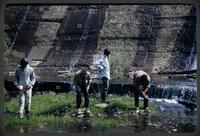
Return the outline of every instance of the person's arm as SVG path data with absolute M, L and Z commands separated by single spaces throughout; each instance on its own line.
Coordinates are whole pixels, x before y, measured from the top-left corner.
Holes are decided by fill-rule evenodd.
M 149 81 L 146 81 L 143 85 L 143 90 L 141 91 L 144 97 L 147 98 L 148 98 L 147 91 L 148 93 L 148 87 Z
M 148 86 L 145 90 L 144 88 L 144 91 L 141 92 L 145 94 L 148 92 Z
M 19 79 L 20 81 L 19 76 L 19 67 L 18 67 L 15 72 L 15 79 L 14 84 L 18 90 L 22 90 L 23 88 L 23 86 L 18 83 L 20 82 Z
M 97 61 L 94 63 L 95 64 L 93 65 L 99 69 L 103 69 L 104 68 L 103 65 L 103 60 L 101 59 Z
M 34 70 L 32 70 L 30 77 L 32 87 L 35 83 L 36 81 L 36 78 Z
M 76 85 L 77 83 L 77 76 L 76 73 L 73 79 L 73 85 Z
M 150 78 L 148 74 L 147 76 L 147 79 L 144 85 L 144 89 L 145 88 L 143 92 L 146 94 L 148 91 L 148 86 L 150 82 Z
M 89 71 L 87 75 L 88 76 L 87 81 L 88 79 L 87 84 L 87 90 L 89 90 L 91 82 L 92 82 L 92 80 L 90 76 L 90 75 Z
M 78 92 L 82 91 L 81 90 L 78 84 L 79 80 L 79 78 L 77 74 L 75 74 L 73 80 L 73 91 Z
M 14 84 L 16 87 L 19 85 L 19 80 L 18 69 L 16 69 L 15 73 L 15 77 Z

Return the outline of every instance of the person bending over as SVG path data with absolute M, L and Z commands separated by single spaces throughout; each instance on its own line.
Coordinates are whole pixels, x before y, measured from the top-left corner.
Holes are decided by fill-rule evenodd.
M 135 105 L 137 112 L 139 109 L 139 96 L 141 95 L 144 99 L 144 107 L 143 105 L 144 110 L 149 111 L 151 111 L 148 108 L 148 86 L 150 82 L 150 76 L 145 72 L 141 70 L 139 70 L 133 73 L 133 79 L 134 91 L 135 101 Z
M 77 73 L 76 71 L 73 81 L 73 83 L 75 88 L 76 94 L 76 103 L 77 111 L 77 115 L 79 115 L 83 113 L 88 114 L 90 114 L 89 103 L 89 98 L 88 93 L 91 82 L 91 79 L 89 71 L 85 68 L 81 70 L 80 69 Z M 83 93 L 85 102 L 83 111 L 82 113 L 81 107 L 81 103 L 82 99 L 81 98 L 81 93 L 82 95 Z

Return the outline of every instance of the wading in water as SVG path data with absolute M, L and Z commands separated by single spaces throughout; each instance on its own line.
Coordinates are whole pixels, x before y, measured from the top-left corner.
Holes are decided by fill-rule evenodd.
M 148 74 L 145 72 L 141 70 L 139 70 L 133 73 L 133 81 L 134 89 L 135 105 L 136 111 L 138 114 L 139 110 L 139 96 L 141 95 L 144 99 L 144 104 L 143 109 L 148 112 L 150 112 L 149 108 L 148 107 L 148 86 L 150 82 L 150 78 Z
M 73 82 L 76 93 L 76 101 L 77 115 L 81 115 L 82 113 L 86 114 L 90 114 L 89 103 L 89 97 L 88 93 L 91 82 L 91 79 L 89 71 L 85 68 L 81 70 L 77 72 L 76 72 L 74 77 Z M 84 96 L 84 101 L 85 99 L 84 108 L 82 112 L 81 105 L 81 101 L 82 101 L 81 97 L 82 93 Z
M 20 64 L 17 68 L 15 72 L 15 81 L 14 83 L 17 88 L 19 91 L 19 111 L 18 109 L 19 114 L 19 118 L 23 118 L 24 116 L 24 106 L 25 108 L 25 115 L 28 117 L 30 117 L 31 98 L 32 94 L 32 89 L 36 79 L 35 74 L 33 68 L 28 65 L 29 63 L 27 59 L 23 58 L 22 58 L 20 62 Z
M 106 103 L 107 102 L 106 99 L 108 92 L 109 87 L 110 73 L 110 67 L 108 58 L 110 54 L 110 51 L 106 48 L 105 50 L 104 48 L 104 53 L 102 58 L 95 63 L 96 66 L 98 70 L 98 77 L 102 80 L 103 84 L 103 90 L 101 92 L 101 101 L 102 103 Z

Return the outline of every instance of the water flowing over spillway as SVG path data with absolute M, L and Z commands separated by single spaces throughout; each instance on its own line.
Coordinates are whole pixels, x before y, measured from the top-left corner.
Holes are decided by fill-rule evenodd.
M 175 85 L 151 85 L 150 90 L 149 98 L 155 98 L 164 99 L 173 100 L 177 102 L 185 104 L 187 106 L 192 107 L 190 108 L 195 108 L 197 104 L 196 101 L 197 91 L 197 87 L 193 86 Z

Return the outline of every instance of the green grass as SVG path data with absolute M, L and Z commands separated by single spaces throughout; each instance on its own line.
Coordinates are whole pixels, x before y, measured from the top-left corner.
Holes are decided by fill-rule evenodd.
M 32 98 L 31 109 L 32 117 L 29 119 L 24 118 L 24 119 L 19 120 L 17 115 L 18 107 L 18 97 L 14 98 L 10 101 L 5 103 L 4 109 L 5 113 L 5 127 L 26 126 L 35 127 L 43 125 L 53 125 L 61 123 L 66 126 L 73 125 L 74 125 L 81 120 L 71 116 L 75 113 L 76 106 L 75 95 L 76 94 L 71 93 L 67 93 L 57 94 L 50 92 L 51 93 L 38 94 L 33 96 Z M 107 116 L 112 112 L 113 108 L 120 112 L 125 111 L 129 109 L 134 107 L 134 100 L 132 97 L 128 96 L 120 96 L 112 95 L 114 96 L 109 96 L 108 99 L 111 103 L 108 107 L 104 108 L 99 108 L 95 106 L 95 105 L 99 103 L 100 99 L 99 97 L 94 98 L 90 98 L 90 108 L 93 116 L 89 117 L 88 121 L 91 125 L 91 126 L 95 128 L 104 127 L 108 128 L 120 126 L 118 125 L 123 124 L 126 126 L 130 122 L 130 118 L 128 119 L 122 116 Z M 154 110 L 156 106 L 151 103 L 149 103 L 149 109 Z M 140 102 L 140 108 L 144 107 L 143 106 L 143 102 Z M 84 101 L 82 98 L 82 105 Z

